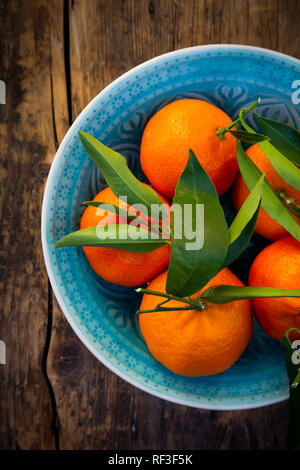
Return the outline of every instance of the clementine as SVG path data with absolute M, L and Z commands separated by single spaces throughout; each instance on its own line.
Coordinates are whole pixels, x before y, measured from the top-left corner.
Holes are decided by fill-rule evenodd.
M 140 313 L 139 318 L 140 328 L 151 354 L 160 362 L 175 373 L 186 376 L 205 376 L 219 373 L 229 368 L 237 361 L 249 342 L 252 334 L 253 324 L 251 305 L 250 300 L 243 300 L 221 305 L 208 303 L 203 311 L 189 310 L 148 313 Z M 203 290 L 212 285 L 228 284 L 236 286 L 243 286 L 241 282 L 232 272 L 225 268 L 220 272 L 205 286 Z M 149 283 L 148 289 L 161 292 L 165 292 L 167 273 L 165 270 Z M 144 294 L 140 310 L 150 310 L 156 307 L 164 298 L 152 295 Z M 177 308 L 186 305 L 178 301 L 171 300 L 164 306 Z M 191 297 L 199 295 L 201 291 Z
M 144 284 L 163 270 L 168 266 L 170 257 L 170 247 L 167 245 L 148 253 L 137 253 L 127 252 L 119 249 L 102 247 L 82 247 L 91 266 L 97 274 L 107 281 L 115 284 L 132 287 Z M 122 216 L 117 216 L 111 212 L 105 211 L 92 206 L 88 206 L 82 215 L 80 227 L 82 229 L 103 224 L 127 223 L 127 218 Z M 113 193 L 109 187 L 100 192 L 95 196 L 94 201 L 99 201 L 117 206 L 120 201 L 120 207 L 126 210 L 133 215 L 137 215 L 137 211 L 124 202 L 119 200 Z M 159 195 L 163 203 L 168 204 L 168 202 L 163 196 Z
M 260 148 L 258 144 L 254 144 L 246 152 L 249 157 L 261 171 L 275 191 L 284 191 L 288 197 L 296 200 L 300 200 L 300 192 L 291 186 L 280 177 L 264 153 Z M 265 237 L 266 238 L 274 241 L 287 235 L 288 233 L 285 228 L 269 216 L 265 210 L 261 207 L 258 217 L 255 232 Z M 238 211 L 249 194 L 249 191 L 245 183 L 241 174 L 239 174 L 234 184 L 232 197 L 236 208 Z
M 142 169 L 153 186 L 159 191 L 170 199 L 174 196 L 175 188 L 188 160 L 188 150 L 192 149 L 212 180 L 219 195 L 225 192 L 231 185 L 238 171 L 238 166 L 236 158 L 236 147 L 235 138 L 227 132 L 222 139 L 216 134 L 218 127 L 222 129 L 232 122 L 228 115 L 215 106 L 205 101 L 194 99 L 182 99 L 170 103 L 155 114 L 146 125 L 142 138 L 140 153 Z
M 264 286 L 280 288 L 300 289 L 300 243 L 291 236 L 287 236 L 280 239 L 270 245 L 260 252 L 252 264 L 249 275 L 249 286 Z M 286 298 L 254 299 L 253 302 L 255 315 L 262 329 L 269 335 L 280 340 L 289 328 L 300 328 L 300 298 Z

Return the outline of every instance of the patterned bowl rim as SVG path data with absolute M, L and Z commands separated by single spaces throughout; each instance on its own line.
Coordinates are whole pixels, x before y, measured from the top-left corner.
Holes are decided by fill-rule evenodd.
M 253 46 L 233 44 L 213 44 L 211 45 L 202 45 L 179 49 L 157 56 L 138 65 L 123 74 L 113 81 L 97 94 L 80 113 L 70 127 L 63 139 L 56 153 L 49 172 L 44 192 L 42 207 L 41 224 L 41 234 L 43 254 L 47 271 L 52 288 L 59 305 L 63 313 L 73 330 L 80 340 L 93 355 L 104 365 L 114 373 L 132 385 L 150 394 L 174 403 L 200 409 L 219 410 L 236 410 L 251 409 L 278 403 L 288 399 L 288 391 L 279 394 L 253 403 L 237 404 L 211 404 L 201 403 L 201 399 L 196 403 L 187 399 L 181 399 L 171 396 L 166 393 L 160 392 L 140 383 L 133 378 L 128 377 L 126 373 L 121 371 L 107 360 L 85 336 L 73 319 L 63 298 L 61 295 L 57 286 L 55 276 L 52 270 L 50 259 L 50 252 L 47 240 L 47 202 L 49 198 L 52 185 L 52 177 L 59 168 L 61 158 L 65 144 L 84 118 L 87 117 L 94 104 L 114 87 L 137 72 L 147 68 L 162 59 L 166 59 L 176 55 L 180 56 L 189 53 L 195 53 L 196 51 L 223 50 L 227 50 L 231 52 L 239 50 L 262 53 L 267 55 L 284 59 L 297 65 L 300 65 L 300 60 L 286 54 L 269 49 Z

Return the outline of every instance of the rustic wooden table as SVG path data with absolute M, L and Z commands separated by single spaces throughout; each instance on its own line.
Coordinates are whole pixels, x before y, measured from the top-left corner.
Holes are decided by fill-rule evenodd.
M 101 364 L 85 349 L 66 322 L 51 291 L 43 260 L 40 237 L 40 216 L 44 184 L 57 147 L 74 119 L 93 97 L 112 80 L 141 62 L 168 51 L 194 45 L 216 43 L 248 44 L 271 48 L 300 58 L 300 0 L 49 0 L 0 0 L 0 78 L 6 82 L 7 105 L 0 105 L 0 181 L 1 217 L 0 255 L 1 287 L 0 339 L 5 341 L 7 349 L 7 364 L 0 366 L 0 449 L 257 449 L 284 448 L 287 422 L 287 403 L 248 411 L 220 412 L 193 409 L 169 403 L 142 392 L 120 379 Z

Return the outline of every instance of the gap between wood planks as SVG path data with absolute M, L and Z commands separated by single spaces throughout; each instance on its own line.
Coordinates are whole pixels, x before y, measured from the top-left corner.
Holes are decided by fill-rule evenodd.
M 53 414 L 52 428 L 54 436 L 56 450 L 60 450 L 60 423 L 55 394 L 52 384 L 47 372 L 47 361 L 51 342 L 53 319 L 53 292 L 49 279 L 48 281 L 48 319 L 45 343 L 42 365 L 42 369 L 49 392 Z M 69 15 L 69 0 L 63 0 L 63 25 L 64 47 L 64 57 L 68 111 L 68 120 L 70 127 L 72 124 L 72 113 L 71 90 L 70 54 L 70 38 Z M 51 97 L 52 117 L 54 138 L 56 149 L 57 150 L 59 145 L 57 135 L 55 119 L 55 106 L 53 92 L 52 67 L 51 53 L 50 55 L 50 65 Z

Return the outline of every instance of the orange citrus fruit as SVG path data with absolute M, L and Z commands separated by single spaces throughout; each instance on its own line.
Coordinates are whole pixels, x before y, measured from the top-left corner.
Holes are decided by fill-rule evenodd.
M 194 99 L 182 99 L 170 103 L 155 114 L 148 122 L 143 133 L 140 152 L 142 169 L 149 180 L 156 189 L 169 198 L 173 198 L 176 185 L 188 161 L 188 150 L 193 149 L 201 164 L 209 175 L 213 182 L 219 195 L 225 192 L 231 185 L 238 171 L 236 156 L 236 145 L 235 138 L 227 132 L 222 140 L 216 133 L 218 127 L 222 129 L 232 122 L 228 115 L 215 106 L 205 101 Z
M 174 372 L 184 376 L 205 376 L 222 372 L 232 366 L 240 356 L 249 342 L 252 334 L 253 324 L 251 305 L 249 299 L 220 305 L 208 303 L 204 311 L 188 310 L 148 313 L 140 313 L 139 322 L 142 334 L 152 355 L 161 363 Z M 237 286 L 244 286 L 241 282 L 232 272 L 225 268 L 220 272 L 200 291 L 191 297 L 197 296 L 210 285 L 227 284 Z M 149 283 L 148 289 L 161 292 L 165 292 L 167 273 L 165 270 Z M 144 294 L 140 310 L 150 310 L 165 299 L 157 296 Z M 172 300 L 164 306 L 169 307 L 181 307 L 186 305 L 178 301 Z
M 295 289 L 300 289 L 300 243 L 291 236 L 287 236 L 280 239 L 270 245 L 260 252 L 252 264 L 249 275 L 249 286 L 260 286 Z M 280 340 L 289 328 L 300 328 L 300 298 L 295 298 L 287 297 L 285 298 L 255 299 L 253 301 L 255 315 L 262 329 L 269 335 Z
M 102 247 L 82 247 L 91 266 L 97 274 L 107 281 L 115 284 L 132 287 L 144 284 L 154 277 L 168 266 L 170 257 L 170 250 L 168 244 L 149 253 L 136 253 L 128 252 L 119 249 Z M 94 226 L 119 223 L 123 224 L 127 222 L 127 218 L 122 216 L 117 216 L 111 212 L 105 211 L 92 206 L 88 206 L 82 215 L 80 227 L 82 229 Z M 95 196 L 94 201 L 99 201 L 117 206 L 119 205 L 133 215 L 137 215 L 137 211 L 124 202 L 119 200 L 113 193 L 109 187 L 100 192 Z M 163 196 L 159 195 L 163 203 L 170 204 Z
M 285 192 L 289 198 L 292 198 L 296 200 L 300 200 L 300 192 L 291 186 L 280 177 L 264 153 L 260 148 L 258 144 L 254 144 L 246 152 L 249 157 L 262 172 L 274 190 L 277 191 L 281 190 Z M 255 229 L 255 232 L 265 237 L 266 238 L 274 241 L 289 234 L 280 224 L 271 218 L 263 208 L 261 207 Z M 249 191 L 245 183 L 241 174 L 239 174 L 233 186 L 233 203 L 238 211 L 249 194 Z

